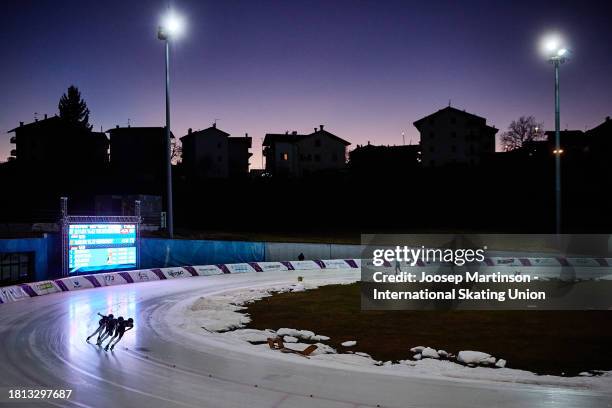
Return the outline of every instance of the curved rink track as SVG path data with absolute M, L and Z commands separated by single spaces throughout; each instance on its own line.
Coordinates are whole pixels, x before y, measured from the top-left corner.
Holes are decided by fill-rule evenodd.
M 359 271 L 348 270 L 248 273 L 149 282 L 55 294 L 0 306 L 0 388 L 5 395 L 8 388 L 71 388 L 75 391 L 69 400 L 10 403 L 2 395 L 0 406 L 135 407 L 469 407 L 612 407 L 612 394 L 590 391 L 515 384 L 408 377 L 332 368 L 272 358 L 249 351 L 231 352 L 208 343 L 188 344 L 159 335 L 150 322 L 151 314 L 189 296 L 210 294 L 241 288 L 277 283 L 294 282 L 299 274 L 310 281 L 335 276 L 356 278 Z M 106 313 L 110 311 L 116 315 L 134 316 L 136 325 L 111 354 L 85 342 L 85 338 L 97 325 L 96 312 Z

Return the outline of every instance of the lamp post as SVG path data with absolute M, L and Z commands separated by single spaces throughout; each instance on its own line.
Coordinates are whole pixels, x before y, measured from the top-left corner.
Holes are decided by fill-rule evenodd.
M 555 218 L 555 231 L 558 236 L 561 232 L 561 156 L 563 152 L 560 142 L 560 107 L 559 84 L 559 75 L 560 65 L 566 61 L 568 57 L 568 50 L 562 44 L 561 39 L 557 36 L 550 36 L 545 39 L 543 44 L 545 52 L 548 58 L 548 61 L 554 65 L 555 89 L 554 97 L 555 101 L 555 149 L 552 151 L 555 156 L 555 201 L 556 205 Z
M 170 75 L 169 70 L 170 48 L 170 40 L 177 38 L 182 31 L 183 26 L 182 21 L 178 16 L 171 11 L 169 11 L 158 28 L 158 39 L 165 42 L 165 92 L 166 124 L 165 128 L 166 138 L 166 182 L 167 204 L 167 231 L 170 238 L 173 238 L 174 233 L 173 212 L 172 170 L 171 156 L 170 99 Z

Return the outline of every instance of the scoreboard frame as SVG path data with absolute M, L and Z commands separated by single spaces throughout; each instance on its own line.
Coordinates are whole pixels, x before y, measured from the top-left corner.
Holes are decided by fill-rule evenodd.
M 69 265 L 69 256 L 70 252 L 69 237 L 69 230 L 71 225 L 98 224 L 135 224 L 135 241 L 134 245 L 136 249 L 136 262 L 135 269 L 140 268 L 140 225 L 141 221 L 140 212 L 140 204 L 137 200 L 135 204 L 136 215 L 132 216 L 74 216 L 66 214 L 66 208 L 65 203 L 62 203 L 62 216 L 61 220 L 62 240 L 62 276 L 70 276 Z M 126 268 L 119 268 L 117 269 L 106 269 L 99 272 L 109 272 L 119 270 L 123 270 Z

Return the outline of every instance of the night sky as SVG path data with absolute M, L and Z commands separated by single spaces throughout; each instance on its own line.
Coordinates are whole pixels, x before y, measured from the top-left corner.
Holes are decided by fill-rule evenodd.
M 533 115 L 549 129 L 553 126 L 553 69 L 538 52 L 540 35 L 553 30 L 565 35 L 573 58 L 561 68 L 561 128 L 583 129 L 599 124 L 612 113 L 612 7 L 601 1 L 310 1 L 172 1 L 174 9 L 185 15 L 189 25 L 185 36 L 175 44 L 172 55 L 173 133 L 182 136 L 188 128 L 206 128 L 218 117 L 218 127 L 238 137 L 248 132 L 254 141 L 252 167 L 261 167 L 260 145 L 265 132 L 310 131 L 320 124 L 351 143 L 402 144 L 401 132 L 405 130 L 407 142 L 418 143 L 418 134 L 412 122 L 449 104 L 487 118 L 489 123 L 503 130 L 519 115 Z M 0 111 L 0 161 L 4 160 L 11 147 L 7 131 L 44 113 L 56 114 L 59 97 L 71 83 L 79 87 L 91 110 L 90 121 L 96 130 L 127 124 L 129 118 L 133 126 L 161 126 L 164 122 L 163 44 L 156 38 L 156 28 L 167 1 L 28 1 L 3 2 L 1 15 L 3 60 L 1 82 L 3 101 Z

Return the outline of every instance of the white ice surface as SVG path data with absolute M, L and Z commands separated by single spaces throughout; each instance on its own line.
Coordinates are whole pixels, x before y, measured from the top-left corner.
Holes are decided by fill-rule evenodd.
M 310 282 L 334 278 L 357 279 L 359 270 L 298 271 L 234 274 L 160 281 L 55 294 L 0 306 L 0 388 L 53 386 L 75 389 L 74 394 L 68 402 L 30 401 L 22 406 L 35 407 L 61 406 L 72 407 L 223 407 L 268 407 L 291 408 L 314 407 L 475 407 L 608 407 L 612 400 L 611 376 L 563 378 L 535 375 L 510 369 L 468 368 L 446 361 L 427 359 L 380 366 L 368 357 L 355 354 L 317 354 L 309 359 L 270 350 L 267 345 L 249 345 L 246 340 L 261 339 L 264 334 L 245 331 L 222 333 L 208 332 L 200 327 L 192 332 L 190 322 L 166 320 L 175 307 L 182 307 L 183 301 L 192 306 L 200 297 L 227 296 L 235 300 L 236 292 L 296 282 L 298 273 Z M 113 353 L 107 353 L 83 341 L 97 326 L 96 312 L 135 317 L 135 329 L 126 334 Z M 227 324 L 230 318 L 223 313 L 218 313 Z

